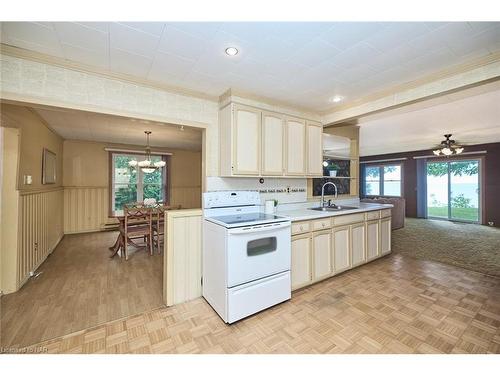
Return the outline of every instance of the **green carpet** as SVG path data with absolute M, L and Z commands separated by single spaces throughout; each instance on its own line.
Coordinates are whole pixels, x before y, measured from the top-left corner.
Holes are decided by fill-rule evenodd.
M 404 228 L 393 231 L 392 249 L 394 253 L 399 253 L 420 259 L 433 260 L 457 266 L 486 274 L 500 277 L 500 229 L 473 224 L 456 223 L 447 221 L 406 218 Z

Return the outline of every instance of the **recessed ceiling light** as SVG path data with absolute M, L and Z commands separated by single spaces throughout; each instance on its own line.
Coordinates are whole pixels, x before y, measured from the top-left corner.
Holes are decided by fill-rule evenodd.
M 230 56 L 234 56 L 238 54 L 238 52 L 239 52 L 237 48 L 233 47 L 229 47 L 225 49 L 225 53 Z
M 331 98 L 330 99 L 331 102 L 336 103 L 337 103 L 343 100 L 345 98 L 342 96 L 337 95 Z

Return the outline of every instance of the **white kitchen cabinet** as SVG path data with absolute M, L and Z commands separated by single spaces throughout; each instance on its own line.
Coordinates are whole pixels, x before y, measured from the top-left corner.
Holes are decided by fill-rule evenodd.
M 389 217 L 380 220 L 380 253 L 381 255 L 385 255 L 391 252 L 391 218 Z
M 362 264 L 366 262 L 366 239 L 365 241 L 366 233 L 366 227 L 364 222 L 351 225 L 351 263 L 352 267 Z
M 308 176 L 322 176 L 323 172 L 323 149 L 322 144 L 323 128 L 320 123 L 310 122 L 308 121 L 306 124 L 306 132 L 307 154 L 307 170 L 306 172 Z
M 285 139 L 285 126 L 283 117 L 281 115 L 269 112 L 263 112 L 262 115 L 262 175 L 280 176 L 285 173 L 285 165 L 284 161 L 285 157 L 284 149 Z
M 304 120 L 292 118 L 286 118 L 285 122 L 286 130 L 286 175 L 293 176 L 306 176 L 306 124 Z
M 331 250 L 332 238 L 332 234 L 331 230 L 326 230 L 324 231 L 313 232 L 312 236 L 313 248 L 313 280 L 320 280 L 331 275 L 332 273 L 332 254 Z
M 343 226 L 341 227 L 333 227 L 333 260 L 334 272 L 338 273 L 350 268 L 350 226 Z
M 247 175 L 259 175 L 260 171 L 260 152 L 261 130 L 261 111 L 248 107 L 240 105 L 235 105 L 233 115 L 233 140 L 234 144 L 233 155 L 233 168 L 234 174 Z
M 292 290 L 302 287 L 311 283 L 312 279 L 311 264 L 311 236 L 309 233 L 301 235 L 292 236 L 291 243 L 291 276 Z
M 367 258 L 368 261 L 374 259 L 380 255 L 380 220 L 375 220 L 373 221 L 368 221 L 366 224 L 366 230 L 367 234 L 366 236 Z

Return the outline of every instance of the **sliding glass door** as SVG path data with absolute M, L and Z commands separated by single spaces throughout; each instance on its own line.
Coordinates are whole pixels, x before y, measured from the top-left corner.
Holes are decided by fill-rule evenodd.
M 480 166 L 480 160 L 456 160 L 452 161 L 427 162 L 427 216 L 431 218 L 438 218 L 456 221 L 479 222 L 480 214 L 480 180 L 479 176 Z

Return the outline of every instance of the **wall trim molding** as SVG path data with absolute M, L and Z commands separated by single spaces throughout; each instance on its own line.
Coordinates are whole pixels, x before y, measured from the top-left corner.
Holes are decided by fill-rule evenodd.
M 375 160 L 365 161 L 360 161 L 360 164 L 377 163 L 386 162 L 399 161 L 403 161 L 408 159 L 405 156 L 404 158 L 400 158 L 384 159 Z
M 0 43 L 0 52 L 6 55 L 65 68 L 75 71 L 95 74 L 106 78 L 123 81 L 139 85 L 153 88 L 185 96 L 198 98 L 216 102 L 218 101 L 218 97 L 194 90 L 187 89 L 172 85 L 156 83 L 150 80 L 144 79 L 121 73 L 116 73 L 89 65 L 72 61 L 30 50 L 2 43 Z

